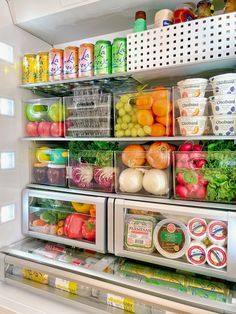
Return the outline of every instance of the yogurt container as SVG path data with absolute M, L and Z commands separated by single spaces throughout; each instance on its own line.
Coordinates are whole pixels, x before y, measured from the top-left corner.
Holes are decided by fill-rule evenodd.
M 196 241 L 192 241 L 187 251 L 186 256 L 188 262 L 194 265 L 201 265 L 205 264 L 206 260 L 206 247 L 203 243 Z
M 236 114 L 236 95 L 230 94 L 226 94 L 228 95 L 218 95 L 210 97 L 209 98 L 209 102 L 210 100 L 213 115 L 232 114 Z
M 211 116 L 210 119 L 212 124 L 212 128 L 214 135 L 222 136 L 226 136 L 235 135 L 236 133 L 236 116 L 234 115 L 220 115 L 216 116 Z
M 180 130 L 180 132 L 182 136 L 197 136 L 205 134 L 208 134 L 209 131 L 207 123 L 208 119 L 208 117 L 202 116 L 196 116 L 194 117 L 181 117 L 177 118 L 179 124 Z
M 207 238 L 207 225 L 206 220 L 201 218 L 195 217 L 188 221 L 187 227 L 190 234 L 191 238 L 195 240 L 202 241 Z
M 215 95 L 236 94 L 236 73 L 229 73 L 225 74 L 212 77 L 209 80 L 212 86 L 214 95 Z
M 208 83 L 208 81 L 207 79 L 199 78 L 195 78 L 191 79 L 188 79 L 180 81 L 177 84 L 179 88 L 180 92 L 181 98 L 194 97 L 204 97 L 206 88 Z
M 195 97 L 189 97 L 185 98 L 181 98 L 177 100 L 178 108 L 179 106 L 180 116 L 191 116 L 189 117 L 198 116 L 204 116 L 205 110 L 206 112 L 207 98 Z
M 226 244 L 227 240 L 227 224 L 224 222 L 215 220 L 210 222 L 207 229 L 207 234 L 210 241 L 214 244 L 222 246 Z
M 211 246 L 207 248 L 207 263 L 211 266 L 218 269 L 224 268 L 227 264 L 227 252 L 225 248 L 220 246 L 215 245 L 211 245 Z

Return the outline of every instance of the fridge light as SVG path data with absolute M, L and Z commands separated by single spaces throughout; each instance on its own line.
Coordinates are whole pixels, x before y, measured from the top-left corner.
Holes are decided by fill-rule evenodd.
M 0 98 L 0 115 L 13 116 L 14 116 L 14 101 L 11 99 L 4 98 Z
M 4 170 L 9 169 L 14 169 L 15 167 L 15 152 L 1 152 L 0 155 L 0 169 Z
M 14 203 L 12 204 L 6 205 L 1 207 L 0 215 L 0 219 L 1 223 L 5 223 L 11 221 L 15 219 L 15 205 Z
M 13 47 L 9 45 L 2 42 L 0 42 L 0 59 L 2 59 L 4 61 L 11 63 L 13 63 Z

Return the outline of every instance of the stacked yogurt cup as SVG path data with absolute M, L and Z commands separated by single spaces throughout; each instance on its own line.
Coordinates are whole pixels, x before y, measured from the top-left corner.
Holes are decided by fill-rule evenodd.
M 229 136 L 236 135 L 236 73 L 229 73 L 225 74 L 212 77 L 209 80 L 213 90 L 213 96 L 208 98 L 211 104 L 212 112 L 213 115 L 210 118 L 212 125 L 213 134 L 220 136 Z
M 209 133 L 207 109 L 207 99 L 205 96 L 206 89 L 208 84 L 208 80 L 203 78 L 193 78 L 180 81 L 177 84 L 180 93 L 180 97 L 177 101 L 178 106 L 180 115 L 177 119 L 179 124 L 180 132 L 182 136 L 198 136 L 205 135 Z

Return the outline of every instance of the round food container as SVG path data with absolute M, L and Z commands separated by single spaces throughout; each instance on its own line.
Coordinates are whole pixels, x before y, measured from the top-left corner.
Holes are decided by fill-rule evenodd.
M 188 223 L 187 227 L 190 234 L 191 238 L 195 240 L 202 241 L 207 238 L 207 225 L 206 220 L 198 217 L 195 217 L 188 221 Z
M 188 262 L 194 265 L 201 265 L 205 264 L 206 260 L 206 247 L 202 242 L 194 241 L 192 241 L 187 251 L 186 256 Z
M 177 100 L 177 103 L 179 107 L 180 115 L 183 116 L 187 116 L 191 117 L 196 116 L 204 116 L 205 111 L 207 102 L 207 98 L 195 97 L 189 97 L 187 98 L 182 98 Z
M 172 259 L 176 259 L 182 257 L 187 251 L 189 247 L 191 242 L 189 233 L 185 224 L 178 220 L 169 218 L 171 219 L 165 219 L 161 221 L 157 224 L 155 228 L 153 237 L 155 246 L 158 252 L 164 257 Z
M 226 223 L 222 221 L 218 221 L 214 220 L 216 221 L 211 221 L 208 226 L 207 232 L 209 240 L 214 244 L 222 246 L 226 244 L 227 242 L 227 238 L 228 228 Z
M 232 114 L 236 114 L 236 95 L 230 94 L 226 94 L 228 95 L 220 95 L 209 97 L 213 114 L 213 115 Z
M 197 116 L 193 117 L 181 117 L 177 118 L 179 124 L 180 130 L 180 132 L 182 136 L 197 136 L 199 135 L 208 134 L 209 130 L 207 125 L 208 117 L 202 116 Z
M 229 74 L 225 74 L 212 77 L 209 80 L 213 88 L 213 91 L 214 95 L 221 95 L 232 94 L 236 94 L 236 73 L 227 73 Z
M 211 266 L 218 269 L 224 268 L 227 264 L 227 252 L 225 248 L 220 246 L 215 245 L 211 245 L 211 246 L 207 248 L 207 263 Z
M 226 136 L 235 135 L 236 133 L 236 116 L 234 115 L 220 115 L 216 116 L 211 116 L 210 118 L 214 135 L 222 136 Z
M 180 92 L 181 98 L 194 97 L 204 97 L 206 88 L 208 83 L 208 81 L 207 79 L 199 78 L 195 78 L 191 79 L 188 79 L 180 81 L 177 84 L 179 88 Z

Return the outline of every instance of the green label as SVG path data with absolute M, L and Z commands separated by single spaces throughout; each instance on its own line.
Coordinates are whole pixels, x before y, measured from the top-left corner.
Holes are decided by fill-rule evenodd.
M 160 240 L 163 242 L 169 242 L 174 243 L 181 244 L 183 240 L 182 234 L 180 233 L 171 233 L 163 231 L 160 234 Z

